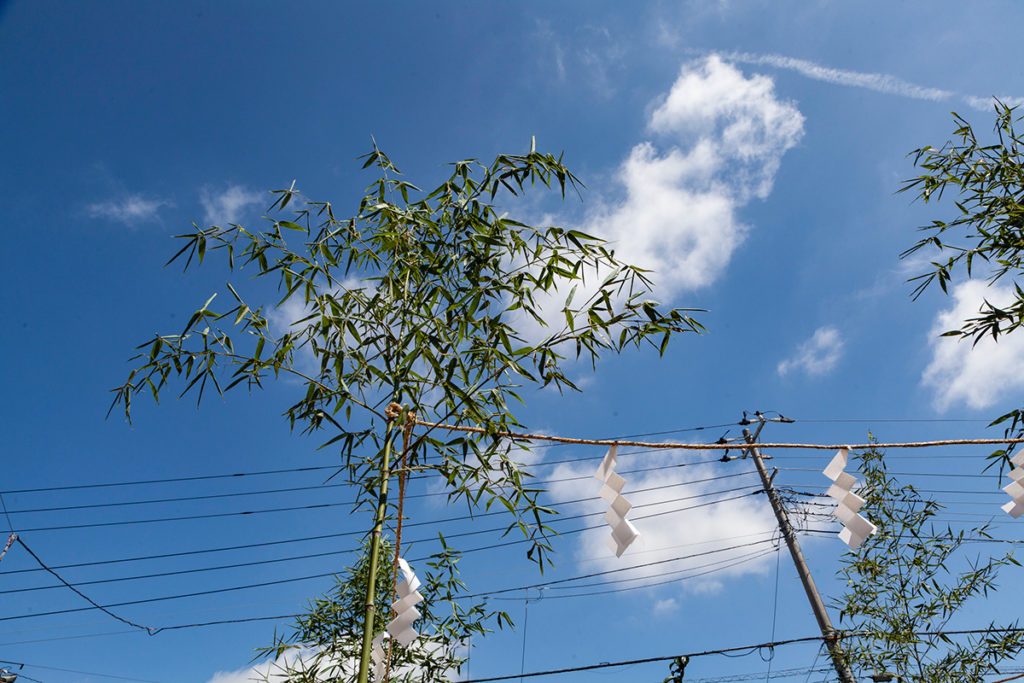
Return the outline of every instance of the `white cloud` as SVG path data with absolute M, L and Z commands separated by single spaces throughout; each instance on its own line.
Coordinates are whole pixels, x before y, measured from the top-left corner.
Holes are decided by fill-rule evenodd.
M 621 202 L 601 207 L 588 219 L 586 229 L 613 242 L 619 258 L 654 271 L 659 294 L 667 296 L 708 286 L 718 278 L 749 229 L 738 219 L 737 210 L 753 198 L 767 197 L 783 154 L 797 143 L 802 135 L 804 118 L 793 103 L 776 98 L 771 78 L 761 76 L 746 77 L 736 68 L 713 56 L 684 66 L 675 83 L 649 117 L 649 128 L 668 144 L 662 147 L 649 140 L 636 144 L 618 171 L 626 193 Z
M 656 601 L 653 607 L 653 613 L 656 615 L 666 615 L 675 612 L 678 608 L 678 602 L 675 598 L 671 598 L 661 599 Z
M 956 404 L 963 404 L 976 409 L 988 408 L 1010 393 L 1024 388 L 1024 334 L 1003 335 L 997 342 L 990 337 L 983 338 L 975 346 L 970 339 L 962 341 L 954 337 L 939 337 L 944 332 L 960 328 L 964 320 L 977 315 L 986 299 L 998 306 L 1013 299 L 1013 291 L 1008 287 L 989 286 L 978 280 L 968 280 L 954 287 L 950 294 L 954 304 L 951 308 L 938 313 L 929 334 L 932 357 L 922 376 L 922 383 L 934 391 L 934 406 L 942 412 Z
M 216 672 L 206 683 L 250 683 L 254 681 L 282 681 L 286 680 L 284 673 L 290 669 L 301 670 L 308 662 L 312 661 L 313 650 L 297 650 L 285 652 L 275 660 L 265 660 L 256 664 L 232 671 Z M 331 671 L 335 671 L 334 667 L 329 667 Z M 344 673 L 344 671 L 336 671 L 336 673 Z
M 720 277 L 750 228 L 739 221 L 738 211 L 754 198 L 764 198 L 770 193 L 782 156 L 802 138 L 804 118 L 794 103 L 776 98 L 772 79 L 761 75 L 745 77 L 738 69 L 713 56 L 685 64 L 670 90 L 659 98 L 648 119 L 648 129 L 656 138 L 635 144 L 616 174 L 624 190 L 620 199 L 600 201 L 581 222 L 582 231 L 607 239 L 618 260 L 649 270 L 659 301 L 672 301 L 678 294 L 706 288 Z M 539 340 L 564 326 L 564 301 L 574 282 L 563 282 L 554 291 L 534 296 L 548 327 L 538 326 L 530 316 L 523 316 L 516 324 L 528 339 Z M 585 273 L 573 300 L 573 308 L 585 308 L 607 272 Z M 576 315 L 585 323 L 585 313 Z
M 812 376 L 824 375 L 833 369 L 842 355 L 844 343 L 838 330 L 832 326 L 825 326 L 817 329 L 811 338 L 799 345 L 794 355 L 778 364 L 777 371 L 779 375 L 785 375 L 794 370 L 801 370 Z
M 914 99 L 933 101 L 945 101 L 957 98 L 973 108 L 985 111 L 991 110 L 993 103 L 991 97 L 982 97 L 958 93 L 954 91 L 918 85 L 889 74 L 851 71 L 824 66 L 807 60 L 772 54 L 728 53 L 724 58 L 734 62 L 756 65 L 767 65 L 795 72 L 812 79 L 845 86 L 862 88 L 878 92 Z M 1024 102 L 1024 98 L 1007 96 L 999 99 L 1008 105 L 1015 106 Z
M 172 202 L 163 199 L 147 198 L 139 194 L 131 194 L 117 198 L 91 204 L 85 208 L 90 217 L 111 219 L 126 224 L 145 222 L 159 221 L 159 209 L 164 206 L 173 206 Z
M 211 225 L 224 225 L 232 223 L 238 223 L 251 206 L 261 204 L 266 198 L 262 193 L 249 190 L 239 185 L 230 185 L 221 192 L 215 192 L 208 186 L 201 189 L 200 194 L 200 201 L 204 210 L 204 223 Z
M 360 664 L 356 658 L 337 659 L 337 655 L 322 654 L 318 656 L 315 648 L 297 648 L 285 652 L 275 660 L 267 659 L 253 665 L 232 671 L 216 672 L 206 683 L 239 683 L 264 682 L 269 683 L 290 681 L 300 676 L 303 681 L 322 681 L 326 683 L 343 680 L 354 680 Z M 399 676 L 420 670 L 418 666 L 406 664 L 392 670 L 395 676 Z M 426 642 L 421 639 L 412 647 L 436 652 L 439 646 L 435 641 Z M 454 651 L 457 656 L 464 658 L 469 654 L 466 645 L 456 645 Z M 447 680 L 454 681 L 464 677 L 452 672 L 448 676 Z M 293 672 L 299 676 L 287 676 L 288 671 Z

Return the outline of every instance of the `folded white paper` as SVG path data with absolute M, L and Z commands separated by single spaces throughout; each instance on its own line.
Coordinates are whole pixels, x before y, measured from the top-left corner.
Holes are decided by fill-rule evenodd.
M 385 653 L 383 643 L 386 636 L 393 638 L 407 648 L 419 635 L 411 626 L 422 615 L 415 607 L 424 597 L 416 590 L 422 585 L 406 560 L 398 558 L 399 568 L 402 579 L 396 590 L 398 599 L 392 604 L 395 616 L 387 625 L 386 630 L 374 638 L 371 650 L 371 658 L 375 679 L 381 681 L 383 676 Z
M 380 681 L 383 679 L 385 664 L 384 665 L 385 653 L 383 643 L 388 631 L 383 631 L 373 639 L 371 649 L 371 661 L 373 665 L 374 681 Z
M 1014 518 L 1018 518 L 1024 511 L 1024 450 L 1017 452 L 1010 460 L 1016 467 L 1008 473 L 1012 481 L 1002 489 L 1013 499 L 1001 508 Z
M 826 493 L 838 502 L 834 516 L 843 523 L 844 527 L 839 534 L 839 538 L 845 542 L 852 550 L 856 550 L 866 538 L 877 531 L 877 527 L 858 513 L 865 502 L 863 498 L 851 491 L 856 484 L 856 479 L 851 475 L 843 472 L 848 462 L 849 452 L 848 448 L 841 448 L 823 471 L 823 474 L 834 482 Z
M 620 494 L 625 484 L 625 479 L 614 471 L 617 464 L 617 446 L 612 445 L 596 472 L 594 477 L 605 483 L 598 495 L 610 505 L 609 509 L 604 516 L 604 520 L 611 528 L 611 533 L 606 542 L 609 548 L 617 557 L 621 557 L 624 552 L 640 535 L 636 528 L 626 519 L 626 515 L 632 507 L 631 503 Z

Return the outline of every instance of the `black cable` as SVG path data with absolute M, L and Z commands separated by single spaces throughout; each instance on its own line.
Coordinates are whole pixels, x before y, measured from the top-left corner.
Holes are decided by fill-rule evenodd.
M 1005 497 L 1007 495 L 1003 490 L 987 491 L 971 490 L 959 489 L 955 490 L 947 489 L 931 489 L 915 488 L 915 491 L 922 493 L 962 494 L 993 495 L 1000 495 Z M 785 488 L 802 488 L 827 489 L 831 485 L 825 484 L 787 484 Z
M 348 484 L 321 484 L 307 486 L 214 494 L 128 501 L 35 508 L 30 508 L 14 510 L 14 514 L 26 514 L 52 512 L 60 512 L 74 510 L 96 509 L 116 507 L 168 503 L 189 502 L 237 497 L 306 491 L 337 488 L 349 486 Z
M 557 595 L 545 595 L 543 600 L 551 600 L 566 599 L 618 593 L 645 589 L 696 578 L 744 564 L 769 554 L 774 551 L 748 553 L 738 558 L 731 558 L 675 571 L 656 574 L 653 578 L 661 578 L 672 575 L 674 578 L 645 583 L 640 585 L 577 593 Z M 588 585 L 596 586 L 605 585 L 612 585 L 629 581 L 638 581 L 653 577 L 634 577 L 581 586 L 564 587 L 571 589 L 583 588 Z M 696 569 L 721 565 L 705 571 L 680 577 L 676 575 Z M 506 598 L 496 597 L 492 600 L 513 601 L 518 601 L 526 598 Z M 554 585 L 554 589 L 563 588 Z
M 349 532 L 337 532 L 339 533 L 326 534 L 304 537 L 220 547 L 206 549 L 121 558 L 106 560 L 72 563 L 61 565 L 54 565 L 53 569 L 60 569 L 75 568 L 170 558 L 247 549 L 258 548 L 295 543 L 338 538 L 345 536 Z M 43 571 L 39 568 L 26 568 L 13 570 L 0 571 L 0 575 Z
M 989 543 L 1024 544 L 1024 540 L 991 538 L 964 538 L 963 543 L 980 543 L 984 544 Z M 801 528 L 796 530 L 802 533 L 826 535 L 827 536 L 834 536 L 838 533 L 834 530 L 824 529 Z M 943 537 L 931 536 L 917 535 L 914 539 L 923 540 L 935 540 Z
M 336 572 L 324 573 L 286 579 L 281 579 L 263 582 L 202 591 L 113 603 L 102 606 L 95 605 L 104 611 L 108 608 L 121 607 L 169 600 L 203 596 L 302 581 L 335 576 Z M 6 621 L 87 611 L 93 607 L 73 608 L 28 614 L 24 615 L 4 616 L 0 617 L 0 621 Z M 721 502 L 728 499 L 720 501 L 714 501 L 686 508 L 657 513 L 647 517 L 678 512 Z M 667 561 L 675 561 L 679 559 L 687 559 L 745 546 L 740 545 L 715 551 L 709 551 Z M 583 531 L 593 528 L 599 528 L 604 525 L 597 525 L 592 527 L 587 527 L 565 531 L 560 535 L 566 535 Z M 610 572 L 599 572 L 568 580 L 575 580 L 603 575 Z M 510 542 L 503 545 L 512 545 L 529 541 L 529 538 Z M 480 548 L 462 551 L 463 554 L 477 550 L 490 549 L 492 546 L 485 548 Z M 667 562 L 659 561 L 639 566 L 651 566 Z M 492 591 L 492 593 L 501 593 L 517 589 L 507 589 L 500 591 Z M 430 558 L 418 558 L 411 561 L 417 562 Z M 456 537 L 460 534 L 452 534 L 446 538 Z M 460 535 L 469 535 L 477 532 L 468 532 Z M 479 597 L 479 595 L 468 595 L 463 597 Z M 553 583 L 563 583 L 567 580 L 561 580 Z
M 347 503 L 326 503 L 297 506 L 219 513 L 215 513 L 135 520 L 126 520 L 43 527 L 24 529 L 21 533 L 35 532 L 58 531 L 89 528 L 97 528 L 165 522 L 197 520 L 284 512 L 348 506 L 352 504 Z
M 999 479 L 1001 475 L 995 474 L 976 474 L 968 473 L 962 474 L 952 473 L 912 472 L 887 472 L 888 475 L 897 476 L 917 476 L 940 477 L 970 478 Z M 820 468 L 776 467 L 777 470 L 784 471 L 821 472 Z M 850 471 L 846 473 L 853 475 L 862 475 L 862 473 L 857 471 Z
M 13 535 L 14 533 L 14 527 L 7 507 L 2 493 L 4 492 L 0 491 L 0 505 L 2 505 L 3 510 L 9 529 L 9 533 Z
M 762 648 L 809 642 L 815 642 L 830 639 L 824 636 L 819 635 L 760 644 L 695 652 L 678 655 L 651 657 L 639 659 L 608 662 L 602 662 L 595 664 L 549 670 L 471 679 L 467 679 L 462 683 L 486 683 L 511 679 L 553 675 L 568 673 L 667 661 L 683 657 L 690 658 L 729 653 L 747 650 L 753 652 Z M 846 636 L 846 634 L 834 634 L 831 639 L 837 639 Z
M 925 419 L 897 418 L 868 419 L 864 418 L 850 419 L 806 419 L 802 418 L 797 421 L 803 423 L 952 423 L 975 422 L 990 422 L 990 420 L 977 418 L 929 418 Z
M 35 669 L 41 669 L 90 676 L 119 680 L 132 681 L 138 683 L 161 683 L 158 681 L 154 681 L 147 679 L 143 679 L 136 677 L 126 677 L 117 675 L 76 670 L 43 665 L 19 661 L 17 664 Z M 24 675 L 17 671 L 19 678 L 24 678 Z
M 632 518 L 634 521 L 705 507 L 746 497 L 760 493 L 762 489 L 758 488 L 752 492 L 699 504 Z M 460 550 L 460 554 L 464 555 L 469 553 L 516 545 L 532 542 L 528 537 L 516 540 L 503 542 L 472 548 Z M 558 536 L 565 536 L 595 529 L 606 528 L 603 523 L 579 528 L 559 531 Z M 458 536 L 466 536 L 483 532 L 466 532 L 462 534 L 454 534 L 445 536 L 446 539 Z M 429 560 L 430 555 L 409 560 L 415 562 Z M 709 494 L 700 494 L 696 496 L 688 497 L 689 499 L 703 497 Z M 657 505 L 664 504 L 664 502 L 659 502 L 648 505 Z M 594 516 L 602 513 L 594 513 L 586 516 Z M 413 542 L 423 542 L 428 539 Z M 688 498 L 676 499 L 683 500 Z
M 101 503 L 14 510 L 15 514 L 22 514 L 91 509 L 152 504 L 186 502 L 248 496 L 348 487 L 352 485 L 345 483 L 338 483 L 252 491 L 140 500 L 108 503 Z M 681 463 L 622 471 L 621 474 L 629 474 L 663 470 L 687 466 L 691 464 L 706 464 L 704 463 Z M 581 475 L 579 476 L 540 480 L 531 483 L 540 484 L 561 483 L 589 479 L 592 475 Z M 449 495 L 444 491 L 407 495 L 406 498 L 423 498 Z M 355 505 L 356 501 L 333 503 L 339 505 Z M 717 459 L 709 462 L 721 462 Z
M 36 561 L 39 565 L 72 591 L 87 601 L 93 607 L 87 608 L 81 608 L 77 611 L 88 610 L 94 608 L 98 609 L 119 621 L 128 625 L 145 631 L 152 634 L 154 629 L 133 622 L 118 615 L 112 612 L 104 606 L 100 605 L 87 596 L 49 567 L 31 550 L 19 535 L 17 541 Z
M 470 594 L 461 597 L 468 598 L 487 597 L 512 592 L 541 588 L 579 580 L 623 572 L 647 567 L 656 566 L 687 559 L 691 559 L 751 546 L 774 542 L 771 538 L 760 541 L 755 541 L 673 558 L 664 559 L 651 562 L 592 573 L 579 576 L 556 579 L 532 585 L 493 590 L 484 593 Z
M 295 543 L 349 537 L 363 532 L 336 532 L 338 533 L 325 534 L 296 538 L 211 548 L 207 549 L 157 554 L 105 560 L 54 565 L 55 569 L 79 568 L 83 567 L 170 558 L 229 551 L 267 547 Z M 24 573 L 42 570 L 34 568 L 22 569 L 0 571 L 0 575 Z M 703 480 L 694 480 L 687 483 L 696 483 L 735 476 L 742 476 L 747 473 L 736 473 Z M 684 500 L 691 499 L 691 496 L 667 500 L 662 502 L 677 502 Z M 710 492 L 711 494 L 736 491 L 746 487 L 739 487 L 722 491 Z M 574 519 L 578 517 L 562 517 L 555 521 Z M 435 523 L 446 520 L 433 520 L 429 522 L 422 522 L 418 524 Z M 653 487 L 645 490 L 652 490 L 660 487 Z M 488 531 L 505 530 L 503 529 L 492 529 Z M 254 562 L 253 564 L 262 564 L 265 562 Z M 484 533 L 482 530 L 473 533 Z M 236 566 L 247 566 L 243 563 Z M 675 485 L 665 485 L 666 488 Z M 597 499 L 593 497 L 585 500 Z
M 71 608 L 23 615 L 5 616 L 0 616 L 0 621 L 6 621 L 81 612 L 97 608 L 109 614 L 108 608 L 122 607 L 170 600 L 204 596 L 249 589 L 335 576 L 337 572 L 330 572 L 300 577 L 268 581 L 251 584 L 166 596 L 99 605 L 90 601 L 94 607 Z M 133 626 L 150 631 L 149 627 L 142 627 L 126 621 Z M 158 630 L 154 628 L 151 632 L 155 633 Z M 125 621 L 119 617 L 114 616 L 120 620 Z
M 77 585 L 93 585 L 206 572 L 220 570 L 279 563 L 290 561 L 348 554 L 351 550 L 342 550 L 279 558 L 244 562 L 207 567 L 169 571 L 138 575 L 78 582 Z M 724 492 L 728 493 L 743 488 L 736 488 L 684 497 L 635 506 L 638 508 L 648 507 L 697 498 Z M 661 512 L 634 518 L 640 519 L 693 509 L 732 500 L 749 495 L 749 494 L 684 508 Z M 11 594 L 54 589 L 58 586 L 37 586 L 24 588 L 0 590 L 0 594 Z M 506 526 L 460 533 L 448 534 L 445 538 L 456 538 L 484 533 L 507 530 Z M 526 538 L 520 540 L 510 541 L 481 548 L 474 548 L 460 551 L 466 553 L 523 543 L 530 540 Z M 465 519 L 461 517 L 438 520 L 429 520 L 407 524 L 406 526 L 429 526 L 448 521 L 455 521 Z M 571 521 L 599 515 L 604 513 L 588 513 L 555 519 L 551 522 Z M 603 526 L 594 525 L 577 529 L 563 531 L 558 535 L 569 535 Z M 361 535 L 365 532 L 343 532 L 330 537 Z M 410 541 L 410 543 L 429 542 L 436 538 L 426 538 Z M 509 514 L 506 510 L 486 514 Z M 414 561 L 426 560 L 430 558 L 418 558 Z M 672 485 L 651 488 L 668 488 Z M 80 563 L 72 566 L 81 566 L 88 563 Z M 151 556 L 141 559 L 153 559 Z
M 211 475 L 198 475 L 159 479 L 112 482 L 32 488 L 27 489 L 7 490 L 8 494 L 17 494 L 113 487 L 183 482 L 268 475 L 332 469 L 337 470 L 342 468 L 332 465 L 330 466 L 311 466 L 250 472 L 230 473 Z
M 157 479 L 55 486 L 6 490 L 7 494 L 18 494 L 126 486 L 184 482 L 282 474 L 309 471 L 342 470 L 340 465 L 325 465 L 323 466 L 306 466 L 271 470 L 177 477 Z M 722 424 L 691 427 L 638 434 L 605 437 L 609 439 L 626 439 L 719 428 L 737 425 L 736 422 Z M 548 446 L 538 446 L 533 448 L 552 448 L 562 446 L 568 446 L 573 444 L 552 444 Z M 536 464 L 562 464 L 552 462 Z M 575 460 L 561 462 L 575 462 Z

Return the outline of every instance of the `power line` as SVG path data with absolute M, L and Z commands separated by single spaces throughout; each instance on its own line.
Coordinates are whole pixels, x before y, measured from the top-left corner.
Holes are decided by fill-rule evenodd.
M 838 632 L 828 636 L 808 636 L 752 645 L 715 649 L 689 653 L 609 662 L 523 673 L 468 679 L 463 683 L 484 683 L 530 677 L 550 676 L 577 672 L 669 661 L 679 658 L 692 658 L 714 655 L 726 655 L 736 652 L 745 652 L 749 654 L 762 650 L 787 645 L 811 642 L 825 642 L 855 637 L 871 636 L 868 632 Z M 917 632 L 916 636 L 942 636 L 1015 633 L 1024 630 L 1024 628 L 986 628 L 981 629 Z
M 989 423 L 991 420 L 976 418 L 879 418 L 873 419 L 869 418 L 827 419 L 806 419 L 802 418 L 796 421 L 802 423 L 973 423 L 982 422 Z
M 513 679 L 564 674 L 569 673 L 668 661 L 684 657 L 691 659 L 697 657 L 738 652 L 749 650 L 751 654 L 760 649 L 805 642 L 816 642 L 826 639 L 819 635 L 744 646 L 716 649 L 677 655 L 660 656 L 629 660 L 624 660 L 556 669 L 490 677 L 469 679 L 462 683 L 486 683 Z M 842 638 L 843 634 L 837 634 L 832 638 Z
M 198 520 L 273 513 L 351 506 L 353 502 L 340 502 L 338 503 L 322 503 L 299 506 L 291 506 L 219 513 L 212 513 L 131 520 L 126 520 L 40 527 L 23 529 L 20 533 L 56 531 L 90 528 L 98 528 L 155 523 Z M 491 513 L 484 512 L 475 516 L 484 516 Z M 353 535 L 360 532 L 353 532 L 345 535 Z M 465 516 L 466 520 L 473 516 Z
M 307 466 L 292 468 L 247 472 L 228 473 L 209 475 L 198 475 L 158 479 L 122 481 L 72 485 L 68 485 L 8 490 L 8 494 L 18 494 L 61 491 L 141 485 L 185 482 L 270 475 L 311 471 L 319 471 L 331 469 L 337 470 L 342 469 L 338 466 Z
M 174 477 L 156 479 L 136 480 L 42 487 L 5 490 L 9 494 L 18 494 L 129 486 L 188 482 L 283 474 L 312 471 L 339 470 L 344 468 L 339 465 L 324 465 L 322 466 L 304 466 L 269 470 Z M 721 428 L 735 426 L 736 422 L 699 426 L 609 437 L 615 439 L 627 439 Z M 557 447 L 556 443 L 544 448 Z M 562 464 L 553 462 L 540 464 Z M 664 450 L 660 447 L 654 450 Z M 575 460 L 561 462 L 575 462 Z
M 128 677 L 110 674 L 77 670 L 37 664 L 26 662 L 12 662 L 8 660 L 0 660 L 3 661 L 29 667 L 33 669 L 38 669 L 54 671 L 105 678 L 117 680 L 133 681 L 137 683 L 160 683 L 162 682 L 134 677 Z M 20 678 L 24 678 L 24 675 L 18 672 Z
M 646 563 L 586 574 L 579 576 L 556 579 L 524 586 L 493 590 L 485 592 L 465 595 L 464 598 L 470 598 L 485 597 L 507 593 L 547 587 L 584 579 L 602 576 L 654 566 L 658 566 L 677 561 L 694 558 L 767 543 L 773 543 L 772 539 L 767 539 L 760 541 L 755 541 L 673 558 L 664 559 Z
M 267 560 L 261 560 L 201 568 L 169 571 L 139 575 L 77 582 L 78 586 L 92 585 L 206 572 L 218 570 L 270 564 L 303 559 L 308 559 L 345 554 L 351 551 L 330 551 L 326 552 Z M 635 518 L 641 519 L 690 510 L 733 500 L 750 495 L 746 494 L 701 504 L 659 512 Z M 726 489 L 728 490 L 701 494 L 636 506 L 638 508 L 649 507 L 698 498 L 739 489 Z M 463 550 L 462 554 L 500 547 L 506 547 L 528 542 L 528 537 L 522 539 Z M 59 586 L 39 586 L 26 588 L 2 590 L 0 594 L 11 594 L 53 589 Z M 478 534 L 506 530 L 501 527 L 460 533 L 448 534 L 445 538 L 455 538 Z M 594 525 L 562 531 L 558 535 L 569 535 L 601 527 L 603 525 Z M 278 581 L 282 583 L 307 580 L 333 575 L 329 573 Z M 559 519 L 554 521 L 569 521 L 596 516 L 603 513 L 589 513 Z M 431 520 L 411 524 L 407 526 L 433 525 L 443 520 Z M 411 541 L 415 543 L 434 541 L 433 537 Z M 423 556 L 412 561 L 423 561 L 431 558 Z M 357 535 L 363 532 L 348 532 L 348 535 Z
M 363 532 L 338 532 L 304 537 L 218 547 L 206 549 L 136 556 L 132 557 L 54 565 L 54 569 L 65 569 L 161 559 L 266 547 L 302 542 L 350 537 Z M 273 560 L 265 560 L 227 565 L 207 569 L 187 570 L 186 572 L 259 565 L 295 559 L 306 559 L 345 553 L 350 551 L 333 551 L 326 553 L 301 555 Z M 737 487 L 729 489 L 708 492 L 694 496 L 680 497 L 638 506 L 638 508 L 686 500 L 742 490 L 748 487 Z M 645 491 L 736 476 L 743 476 L 743 472 L 700 480 L 643 489 Z M 15 574 L 42 571 L 36 568 L 27 568 L 3 571 L 0 575 Z M 465 519 L 460 517 L 414 523 L 411 525 L 428 525 L 448 521 Z M 586 516 L 593 516 L 600 513 L 590 513 L 589 515 L 561 517 L 550 520 L 553 522 L 568 521 Z M 500 527 L 484 530 L 473 530 L 472 535 L 489 532 L 506 530 Z M 495 546 L 487 546 L 487 549 L 500 546 L 520 543 L 520 540 Z M 412 542 L 426 542 L 434 539 L 420 539 Z M 464 534 L 451 534 L 450 538 L 460 537 Z M 461 552 L 473 552 L 477 549 L 469 549 Z M 178 572 L 168 572 L 161 575 L 170 575 Z M 597 499 L 589 498 L 570 502 Z M 479 516 L 496 513 L 481 513 Z
M 127 520 L 51 526 L 22 529 L 19 533 L 61 531 L 76 529 L 99 528 L 165 522 L 184 521 L 264 514 L 350 506 L 350 502 L 342 503 L 325 503 L 305 505 L 231 512 L 156 518 L 136 520 Z
M 352 485 L 345 483 L 338 483 L 250 491 L 163 498 L 116 502 L 59 506 L 40 508 L 12 510 L 13 514 L 22 514 L 105 508 L 151 504 L 187 502 L 238 497 L 254 495 L 262 495 L 348 487 Z M 713 462 L 721 462 L 719 459 L 697 463 L 678 463 L 624 471 L 623 474 L 657 471 Z M 589 474 L 578 476 L 539 480 L 532 483 L 541 484 L 563 483 L 591 478 Z M 446 491 L 407 495 L 406 498 L 422 498 L 444 496 Z M 333 505 L 354 505 L 358 502 L 354 500 L 345 502 L 333 503 Z M 427 477 L 419 477 L 416 479 L 424 479 Z
M 177 599 L 190 598 L 282 584 L 298 582 L 335 576 L 337 572 L 328 572 L 303 576 L 228 587 L 152 598 L 148 598 L 94 606 L 105 611 L 109 608 L 120 607 Z M 21 615 L 7 616 L 0 617 L 0 621 L 5 621 L 87 611 L 94 607 L 72 608 Z M 659 516 L 719 503 L 741 497 L 737 497 L 704 503 L 689 507 L 654 513 L 645 517 Z M 529 541 L 529 538 L 515 541 L 462 551 L 463 553 L 492 548 L 498 546 L 513 545 Z M 602 525 L 593 526 L 563 531 L 560 535 L 567 535 L 601 527 Z M 720 550 L 705 552 L 677 559 L 686 559 L 724 551 L 733 548 L 728 548 Z M 450 534 L 448 538 L 470 535 L 481 532 L 467 532 L 462 534 Z M 602 575 L 609 572 L 600 572 L 576 578 L 588 578 Z M 650 566 L 666 562 L 660 561 L 639 566 Z M 429 557 L 412 559 L 417 562 L 429 559 Z M 508 589 L 491 593 L 498 593 L 507 592 L 514 589 Z M 479 595 L 468 595 L 463 597 L 479 597 Z M 690 498 L 701 497 L 707 494 L 701 494 Z M 664 503 L 659 502 L 651 505 L 659 505 Z M 567 580 L 562 580 L 555 583 L 562 583 Z
M 1001 475 L 993 474 L 987 474 L 967 473 L 963 474 L 943 472 L 934 473 L 930 472 L 887 472 L 887 474 L 895 476 L 919 476 L 942 477 L 969 478 L 999 479 Z M 808 472 L 822 472 L 819 468 L 778 467 L 776 467 L 781 471 Z M 849 471 L 850 474 L 863 474 L 856 471 Z
M 19 535 L 16 540 L 36 561 L 40 566 L 53 576 L 65 586 L 88 602 L 93 607 L 89 608 L 80 608 L 84 610 L 95 608 L 107 614 L 117 620 L 130 626 L 152 633 L 153 631 L 151 628 L 135 623 L 112 612 L 104 606 L 100 605 L 86 595 L 45 564 L 27 545 Z
M 738 566 L 766 556 L 773 552 L 773 550 L 750 553 L 738 558 L 731 558 L 671 572 L 660 573 L 650 576 L 626 578 L 589 585 L 613 585 L 629 581 L 638 581 L 651 578 L 661 578 L 672 575 L 674 578 L 644 583 L 640 585 L 577 593 L 558 595 L 545 595 L 543 600 L 551 600 L 566 599 L 618 593 L 636 590 L 646 589 L 699 577 Z M 711 566 L 715 568 L 681 577 L 677 575 L 701 568 Z M 527 598 L 505 598 L 497 597 L 492 599 L 496 600 L 519 601 Z M 551 586 L 552 589 L 564 588 L 571 589 L 577 589 L 585 586 Z

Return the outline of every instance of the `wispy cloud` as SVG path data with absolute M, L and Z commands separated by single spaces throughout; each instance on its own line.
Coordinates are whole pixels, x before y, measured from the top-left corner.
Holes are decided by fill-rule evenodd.
M 890 74 L 852 71 L 829 67 L 807 60 L 773 54 L 734 53 L 723 53 L 724 58 L 732 62 L 756 65 L 770 66 L 795 72 L 812 79 L 850 87 L 856 87 L 907 98 L 934 101 L 946 101 L 958 99 L 973 108 L 985 111 L 991 110 L 993 103 L 991 97 L 968 95 L 945 89 L 924 86 L 912 83 Z M 1000 100 L 1011 106 L 1024 103 L 1024 97 L 1000 96 Z
M 148 198 L 140 194 L 130 194 L 100 202 L 92 203 L 86 207 L 87 214 L 93 218 L 103 218 L 117 221 L 127 225 L 137 223 L 154 222 L 159 220 L 159 209 L 165 206 L 174 206 L 170 200 L 153 198 Z
M 780 362 L 777 367 L 778 375 L 783 376 L 793 371 L 801 370 L 811 376 L 818 376 L 826 374 L 834 368 L 841 357 L 843 351 L 844 343 L 838 330 L 831 326 L 825 326 L 817 329 L 811 338 L 799 345 L 796 351 L 791 357 Z
M 240 185 L 229 185 L 224 190 L 217 192 L 208 186 L 201 189 L 200 194 L 200 201 L 204 211 L 204 221 L 210 225 L 223 225 L 231 223 L 238 223 L 251 206 L 260 204 L 265 201 L 265 197 L 262 193 L 249 190 Z
M 960 340 L 954 337 L 939 337 L 944 332 L 959 328 L 965 319 L 977 316 L 986 299 L 997 306 L 1013 299 L 1013 291 L 1008 287 L 989 286 L 980 281 L 968 280 L 951 289 L 952 307 L 937 314 L 929 334 L 932 357 L 922 376 L 923 384 L 933 390 L 934 406 L 942 412 L 957 404 L 977 409 L 989 408 L 1006 396 L 1024 389 L 1024 335 L 1004 335 L 996 341 L 987 336 L 974 345 L 970 340 Z

